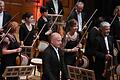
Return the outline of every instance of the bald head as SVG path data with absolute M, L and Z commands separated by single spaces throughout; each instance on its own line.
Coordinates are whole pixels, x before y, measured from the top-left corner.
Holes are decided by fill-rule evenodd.
M 52 33 L 51 36 L 51 43 L 53 46 L 58 48 L 58 46 L 59 48 L 62 42 L 62 38 L 60 34 L 56 32 L 54 33 Z

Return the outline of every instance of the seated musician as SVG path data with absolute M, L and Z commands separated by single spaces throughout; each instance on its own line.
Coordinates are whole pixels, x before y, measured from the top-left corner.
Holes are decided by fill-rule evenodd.
M 64 54 L 64 58 L 66 65 L 75 65 L 76 59 L 76 53 L 78 50 L 80 46 L 81 49 L 81 44 L 79 45 L 80 38 L 81 38 L 77 31 L 78 27 L 77 25 L 78 25 L 76 20 L 75 19 L 71 19 L 69 22 L 70 28 L 70 32 L 69 30 L 65 36 L 64 40 L 63 41 L 63 45 L 65 49 L 64 48 L 65 53 Z M 80 45 L 79 46 L 79 47 L 76 46 Z
M 9 66 L 16 66 L 16 57 L 17 57 L 19 52 L 22 50 L 19 45 L 17 41 L 15 36 L 14 35 L 16 32 L 17 27 L 18 29 L 18 23 L 16 22 L 10 22 L 7 27 L 9 30 L 10 28 L 10 30 L 4 40 L 2 41 L 1 46 L 2 57 L 1 58 L 1 66 L 0 70 L 1 68 L 0 73 L 0 77 L 4 72 L 6 67 Z M 18 77 L 8 77 L 7 80 L 18 80 Z M 2 78 L 0 78 L 0 80 L 5 80 Z
M 99 28 L 100 32 L 99 35 L 96 36 L 94 42 L 94 47 L 95 61 L 95 68 L 94 66 L 95 70 L 96 80 L 110 80 L 110 74 L 111 74 L 109 70 L 110 70 L 110 66 L 112 66 L 111 61 L 112 61 L 113 49 L 113 38 L 109 35 L 110 29 L 110 24 L 107 22 L 103 21 L 103 23 L 102 21 Z

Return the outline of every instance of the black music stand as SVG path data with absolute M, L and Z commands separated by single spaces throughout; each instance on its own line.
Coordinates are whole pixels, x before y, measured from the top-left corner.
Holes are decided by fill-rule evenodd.
M 90 70 L 78 67 L 67 65 L 67 67 L 70 79 L 77 80 L 95 80 L 95 75 L 93 70 Z
M 26 80 L 27 80 L 27 77 L 32 74 L 32 72 L 35 67 L 36 66 L 10 66 L 6 67 L 5 71 L 2 76 L 5 77 L 13 77 L 26 76 Z
M 23 54 L 24 56 L 24 54 L 28 56 L 30 59 L 33 58 L 33 47 L 31 46 L 23 46 L 21 47 L 22 49 L 21 54 Z

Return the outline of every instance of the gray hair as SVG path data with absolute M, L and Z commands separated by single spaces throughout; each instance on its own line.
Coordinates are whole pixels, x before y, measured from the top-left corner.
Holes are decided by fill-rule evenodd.
M 103 29 L 105 27 L 110 27 L 111 26 L 110 23 L 109 23 L 105 21 L 104 21 L 100 23 L 100 29 Z
M 77 1 L 76 6 L 83 5 L 84 7 L 84 3 L 82 2 L 78 2 Z

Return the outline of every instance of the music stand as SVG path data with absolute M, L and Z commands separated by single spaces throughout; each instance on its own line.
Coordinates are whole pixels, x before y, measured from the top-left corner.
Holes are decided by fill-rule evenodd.
M 77 80 L 95 80 L 95 75 L 93 70 L 90 70 L 78 67 L 67 65 L 67 67 L 70 79 Z
M 120 40 L 116 40 L 117 42 L 118 49 L 120 52 Z
M 35 67 L 36 66 L 10 66 L 6 67 L 6 68 L 2 76 L 5 77 L 14 77 L 25 76 L 29 77 L 27 76 L 31 75 L 32 72 Z
M 21 47 L 22 49 L 21 53 L 26 55 L 31 59 L 32 59 L 34 54 L 33 55 L 34 50 L 33 52 L 33 47 L 31 46 L 23 46 Z

